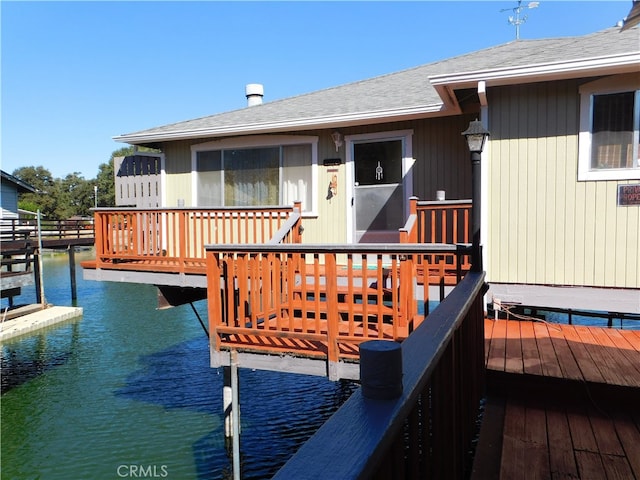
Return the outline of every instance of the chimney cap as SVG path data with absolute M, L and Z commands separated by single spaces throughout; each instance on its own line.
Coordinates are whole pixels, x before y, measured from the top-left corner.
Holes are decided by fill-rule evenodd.
M 264 95 L 264 88 L 262 84 L 258 84 L 254 83 L 255 84 L 247 84 L 245 88 L 245 92 L 248 104 L 248 106 L 257 105 L 262 103 L 262 99 Z

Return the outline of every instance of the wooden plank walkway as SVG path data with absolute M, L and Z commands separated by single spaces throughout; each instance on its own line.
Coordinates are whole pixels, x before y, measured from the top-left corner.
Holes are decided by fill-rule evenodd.
M 640 386 L 640 331 L 624 330 L 512 320 L 485 320 L 485 351 L 487 366 L 488 396 L 471 478 L 475 480 L 514 479 L 640 479 Z
M 627 387 L 640 388 L 640 330 L 623 330 L 619 329 L 512 320 L 487 320 L 485 322 L 485 352 L 487 369 L 491 371 L 530 375 Z

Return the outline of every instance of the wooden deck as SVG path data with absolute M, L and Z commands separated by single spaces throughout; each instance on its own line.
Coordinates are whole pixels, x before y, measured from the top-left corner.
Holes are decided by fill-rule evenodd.
M 485 348 L 488 396 L 480 438 L 475 457 L 473 479 L 517 479 L 521 478 L 560 479 L 640 479 L 640 383 L 640 331 L 553 324 L 538 322 L 506 320 L 485 320 Z

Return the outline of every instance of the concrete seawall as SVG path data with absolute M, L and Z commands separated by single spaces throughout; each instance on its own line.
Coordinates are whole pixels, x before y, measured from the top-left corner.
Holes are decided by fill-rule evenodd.
M 50 307 L 30 313 L 8 320 L 3 321 L 0 325 L 0 342 L 16 337 L 20 336 L 72 319 L 82 316 L 84 310 L 80 307 L 50 306 Z

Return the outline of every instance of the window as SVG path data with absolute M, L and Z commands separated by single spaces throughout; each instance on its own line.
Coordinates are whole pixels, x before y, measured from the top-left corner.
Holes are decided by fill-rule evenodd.
M 640 138 L 639 134 L 640 124 L 640 88 L 618 84 L 605 89 L 607 82 L 599 81 L 581 87 L 581 122 L 579 150 L 579 180 L 607 180 L 640 179 Z
M 315 153 L 317 141 L 316 137 L 276 137 L 278 138 L 263 138 L 261 145 L 259 139 L 254 139 L 250 145 L 239 145 L 230 141 L 194 146 L 195 199 L 198 206 L 243 206 L 290 205 L 300 199 L 304 213 L 314 211 L 313 196 L 313 178 L 317 162 Z

